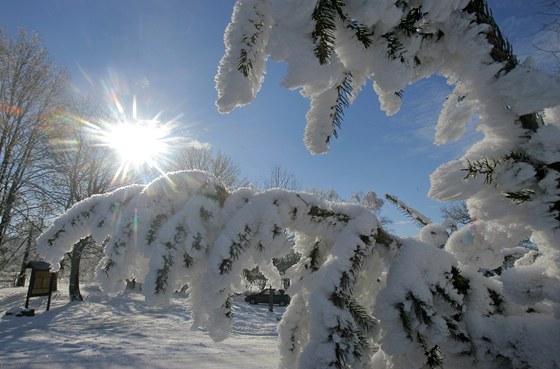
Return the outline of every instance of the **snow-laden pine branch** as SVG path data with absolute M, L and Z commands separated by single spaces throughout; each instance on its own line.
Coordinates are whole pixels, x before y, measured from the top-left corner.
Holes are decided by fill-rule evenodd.
M 366 82 L 370 80 L 382 107 L 388 115 L 397 113 L 401 105 L 402 90 L 409 84 L 432 75 L 442 75 L 454 89 L 443 106 L 436 126 L 435 143 L 442 144 L 457 140 L 463 135 L 467 124 L 474 121 L 483 138 L 469 148 L 462 158 L 441 165 L 431 176 L 430 196 L 443 201 L 466 201 L 470 215 L 476 221 L 449 236 L 443 226 L 427 225 L 420 233 L 419 238 L 456 255 L 455 261 L 440 259 L 445 251 L 422 254 L 403 252 L 390 269 L 385 291 L 396 291 L 391 286 L 409 283 L 388 306 L 379 299 L 376 306 L 386 333 L 374 358 L 376 367 L 436 367 L 452 361 L 451 367 L 556 368 L 560 360 L 546 340 L 540 340 L 535 332 L 547 324 L 544 335 L 557 342 L 558 334 L 551 333 L 558 328 L 560 263 L 560 123 L 555 119 L 542 120 L 543 110 L 560 106 L 560 78 L 535 68 L 530 58 L 520 62 L 494 20 L 485 0 L 374 0 L 301 1 L 283 0 L 268 3 L 266 18 L 270 28 L 261 50 L 261 60 L 269 58 L 287 63 L 288 69 L 283 84 L 310 99 L 304 142 L 312 153 L 325 153 L 341 126 L 343 115 Z M 257 83 L 245 78 L 244 84 L 228 85 L 240 76 L 240 70 L 226 69 L 228 55 L 238 54 L 239 44 L 226 43 L 226 57 L 222 62 L 216 84 L 220 98 L 217 103 L 220 111 L 226 112 L 253 100 L 264 77 L 263 68 Z M 419 263 L 443 262 L 445 272 L 439 269 L 437 282 L 420 270 L 409 279 L 393 275 L 400 262 L 413 257 Z M 510 251 L 522 240 L 529 237 L 538 245 L 540 253 L 527 252 L 516 263 L 505 261 L 517 252 Z M 238 11 L 225 34 L 243 33 L 244 22 L 253 19 L 252 11 Z M 292 337 L 290 352 L 298 352 L 300 337 L 307 337 L 310 333 L 289 328 L 280 334 Z M 410 343 L 388 344 L 398 334 Z M 386 320 L 392 316 L 402 324 L 400 330 Z M 509 325 L 502 337 L 497 327 L 500 322 Z M 359 365 L 334 361 L 336 367 Z M 401 250 L 408 250 L 412 243 L 403 241 Z M 248 2 L 239 0 L 237 9 Z M 443 342 L 451 336 L 451 345 Z
M 401 104 L 401 92 L 408 84 L 433 75 L 442 75 L 455 88 L 444 104 L 436 127 L 435 144 L 442 144 L 457 140 L 463 135 L 466 125 L 478 116 L 476 129 L 483 132 L 483 138 L 472 146 L 462 158 L 442 165 L 432 174 L 430 196 L 443 201 L 467 201 L 472 218 L 495 222 L 509 229 L 509 238 L 520 240 L 533 235 L 542 241 L 541 247 L 548 249 L 552 258 L 559 262 L 557 237 L 560 226 L 560 129 L 558 122 L 543 123 L 541 116 L 543 111 L 560 105 L 560 79 L 534 67 L 530 59 L 520 63 L 495 22 L 484 0 L 427 1 L 359 0 L 315 1 L 304 2 L 292 0 L 256 3 L 239 0 L 231 23 L 226 31 L 226 53 L 215 81 L 220 98 L 217 103 L 220 111 L 227 112 L 254 99 L 264 76 L 264 68 L 257 68 L 256 75 L 244 79 L 242 70 L 230 67 L 235 59 L 243 59 L 244 39 L 251 38 L 255 15 L 257 10 L 267 26 L 266 38 L 260 38 L 259 60 L 270 59 L 287 63 L 288 71 L 283 83 L 287 88 L 299 90 L 310 102 L 304 141 L 311 153 L 325 153 L 342 125 L 342 117 L 366 82 L 371 81 L 382 108 L 389 115 L 397 113 Z
M 371 313 L 369 301 L 353 294 L 363 268 L 368 258 L 377 258 L 376 246 L 388 250 L 387 245 L 375 242 L 378 234 L 385 237 L 374 214 L 366 208 L 349 204 L 332 204 L 320 201 L 308 194 L 279 190 L 259 191 L 248 189 L 240 189 L 229 194 L 206 173 L 189 171 L 172 173 L 144 186 L 127 187 L 109 194 L 96 196 L 76 205 L 60 218 L 38 241 L 40 251 L 53 266 L 61 259 L 68 246 L 89 234 L 95 234 L 98 241 L 108 239 L 96 276 L 105 291 L 114 293 L 124 289 L 126 279 L 134 276 L 138 281 L 142 281 L 147 300 L 153 303 L 166 303 L 173 292 L 185 284 L 189 285 L 189 303 L 193 311 L 193 329 L 206 325 L 213 340 L 224 340 L 230 333 L 232 316 L 230 296 L 239 290 L 243 270 L 266 264 L 295 250 L 303 256 L 293 273 L 294 309 L 312 309 L 315 313 L 305 321 L 286 323 L 291 331 L 302 330 L 308 332 L 301 345 L 303 350 L 298 360 L 324 366 L 334 359 L 342 362 L 357 360 L 358 352 L 372 354 L 371 335 L 376 325 Z M 325 342 L 330 342 L 332 352 L 318 364 L 314 353 Z M 296 234 L 295 246 L 284 230 Z
M 104 291 L 117 293 L 125 288 L 125 279 L 134 277 L 142 286 L 148 303 L 166 304 L 174 291 L 188 285 L 188 305 L 193 317 L 191 329 L 206 328 L 213 339 L 219 341 L 228 337 L 235 314 L 232 308 L 231 294 L 243 292 L 243 270 L 260 266 L 271 272 L 272 259 L 297 251 L 301 259 L 282 277 L 289 277 L 292 282 L 288 292 L 293 298 L 279 325 L 280 366 L 284 368 L 361 368 L 380 367 L 408 368 L 437 367 L 446 363 L 471 367 L 492 368 L 503 362 L 511 364 L 522 362 L 533 368 L 552 368 L 560 362 L 549 342 L 558 342 L 556 276 L 544 274 L 548 262 L 541 254 L 513 249 L 507 252 L 508 240 L 489 224 L 478 222 L 453 233 L 445 247 L 455 254 L 439 249 L 440 245 L 429 237 L 400 239 L 385 232 L 371 209 L 354 204 L 325 202 L 309 194 L 276 189 L 266 191 L 244 188 L 228 192 L 208 173 L 195 171 L 169 173 L 144 186 L 128 186 L 105 195 L 96 195 L 77 204 L 60 217 L 38 240 L 38 249 L 55 271 L 59 261 L 75 242 L 90 235 L 107 245 L 95 275 Z M 520 258 L 513 267 L 505 262 L 510 254 Z M 425 229 L 431 234 L 439 227 L 429 224 Z M 534 356 L 532 351 L 538 349 L 542 356 Z M 521 329 L 526 333 L 521 337 L 515 334 Z

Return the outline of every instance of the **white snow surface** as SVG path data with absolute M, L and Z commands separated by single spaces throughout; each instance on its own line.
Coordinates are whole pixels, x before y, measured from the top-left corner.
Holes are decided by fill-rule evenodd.
M 19 369 L 59 368 L 102 369 L 173 369 L 196 368 L 269 369 L 278 367 L 277 331 L 276 326 L 286 308 L 274 306 L 274 313 L 269 313 L 267 305 L 249 305 L 243 301 L 244 295 L 234 297 L 234 320 L 232 334 L 228 340 L 218 343 L 213 342 L 204 328 L 191 331 L 192 317 L 185 304 L 186 295 L 179 293 L 174 294 L 167 309 L 148 306 L 141 294 L 129 291 L 117 297 L 110 298 L 94 285 L 82 287 L 86 301 L 79 303 L 68 303 L 67 285 L 59 285 L 59 291 L 54 292 L 50 310 L 46 311 L 46 297 L 31 297 L 29 307 L 35 309 L 35 317 L 18 317 L 5 315 L 6 310 L 24 307 L 27 288 L 0 288 L 0 368 Z

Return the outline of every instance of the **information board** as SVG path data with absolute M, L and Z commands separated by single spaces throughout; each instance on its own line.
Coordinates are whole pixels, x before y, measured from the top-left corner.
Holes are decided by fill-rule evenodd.
M 56 273 L 51 273 L 49 263 L 32 261 L 27 264 L 27 267 L 32 269 L 26 301 L 25 308 L 27 309 L 29 305 L 29 298 L 31 297 L 48 296 L 47 311 L 50 309 L 51 297 L 57 276 Z

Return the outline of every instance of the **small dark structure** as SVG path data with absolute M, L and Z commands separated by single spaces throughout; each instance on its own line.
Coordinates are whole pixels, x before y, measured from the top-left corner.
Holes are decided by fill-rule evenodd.
M 26 268 L 32 268 L 29 286 L 25 306 L 26 310 L 29 305 L 29 298 L 32 297 L 48 296 L 47 309 L 46 307 L 47 312 L 50 308 L 52 291 L 54 290 L 57 276 L 56 273 L 51 273 L 49 264 L 42 261 L 31 261 L 26 264 Z

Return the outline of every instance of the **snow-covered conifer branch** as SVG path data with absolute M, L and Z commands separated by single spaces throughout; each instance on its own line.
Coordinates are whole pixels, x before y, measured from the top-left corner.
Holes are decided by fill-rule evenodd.
M 226 52 L 216 77 L 219 110 L 224 113 L 252 101 L 261 86 L 267 58 L 288 63 L 288 73 L 284 85 L 311 99 L 304 142 L 313 153 L 327 152 L 330 135 L 337 134 L 343 113 L 369 78 L 387 115 L 396 113 L 400 106 L 399 92 L 412 82 L 439 73 L 455 86 L 438 119 L 436 142 L 443 143 L 458 139 L 476 112 L 483 139 L 471 147 L 462 158 L 443 165 L 432 175 L 431 196 L 441 200 L 466 200 L 470 215 L 477 219 L 443 240 L 431 225 L 422 230 L 437 236 L 399 239 L 384 231 L 371 211 L 360 206 L 322 201 L 308 194 L 277 190 L 239 189 L 230 193 L 203 172 L 172 173 L 145 186 L 133 187 L 82 202 L 60 217 L 39 240 L 39 249 L 54 267 L 73 243 L 91 234 L 99 242 L 110 238 L 97 273 L 105 290 L 119 290 L 131 274 L 144 281 L 149 302 L 165 302 L 178 285 L 189 284 L 189 303 L 193 318 L 192 330 L 205 325 L 212 339 L 221 340 L 228 336 L 232 318 L 231 294 L 238 291 L 242 270 L 256 266 L 271 267 L 273 259 L 294 251 L 303 256 L 290 270 L 292 300 L 279 327 L 282 368 L 418 368 L 443 366 L 477 368 L 559 368 L 560 364 L 555 343 L 560 341 L 558 317 L 560 190 L 560 131 L 557 122 L 544 122 L 540 117 L 542 110 L 560 105 L 559 79 L 536 69 L 529 60 L 519 64 L 483 0 L 373 0 L 300 1 L 284 0 L 238 0 L 225 38 Z M 540 257 L 530 252 L 497 273 L 520 240 L 529 237 L 538 245 Z M 295 243 L 285 237 L 285 229 L 295 235 Z
M 467 331 L 463 308 L 465 298 L 469 290 L 469 283 L 453 264 L 453 259 L 448 257 L 443 251 L 409 242 L 402 247 L 400 258 L 390 269 L 387 288 L 379 295 L 376 311 L 380 312 L 380 323 L 384 330 L 384 337 L 381 342 L 383 351 L 391 356 L 390 362 L 396 363 L 415 361 L 418 368 L 426 365 L 431 368 L 444 367 L 447 361 L 456 356 L 460 357 L 472 350 L 472 343 Z M 422 279 L 418 279 L 418 274 L 411 270 L 411 255 L 418 257 L 414 262 L 420 270 L 424 270 Z M 395 330 L 395 322 L 400 326 L 400 330 Z M 417 276 L 412 280 L 408 280 L 409 276 Z M 402 278 L 398 285 L 393 283 Z M 409 343 L 403 344 L 402 337 Z M 409 283 L 401 284 L 406 279 Z
M 217 105 L 221 112 L 228 112 L 237 106 L 248 104 L 254 99 L 261 87 L 266 67 L 265 63 L 268 56 L 267 47 L 271 25 L 269 0 L 245 0 L 236 3 L 232 20 L 226 31 L 225 41 L 228 46 L 228 51 L 221 61 L 216 79 L 216 87 L 218 91 L 218 98 Z
M 287 272 L 293 281 L 289 291 L 292 300 L 279 327 L 282 368 L 364 368 L 379 359 L 396 367 L 412 362 L 433 367 L 450 363 L 475 366 L 479 353 L 484 352 L 486 362 L 495 363 L 497 357 L 533 363 L 527 353 L 510 350 L 520 340 L 511 338 L 523 320 L 513 311 L 529 311 L 540 316 L 547 327 L 524 328 L 531 332 L 544 329 L 551 338 L 555 320 L 546 310 L 544 301 L 555 301 L 554 289 L 555 277 L 542 278 L 546 258 L 516 262 L 534 269 L 535 273 L 515 268 L 506 269 L 491 278 L 478 272 L 482 264 L 471 265 L 473 260 L 480 260 L 476 252 L 488 259 L 489 240 L 481 242 L 475 227 L 491 227 L 482 222 L 470 225 L 454 233 L 446 246 L 455 251 L 472 238 L 476 245 L 468 256 L 458 253 L 459 261 L 449 253 L 414 239 L 396 239 L 381 228 L 373 212 L 362 206 L 322 201 L 309 194 L 274 189 L 262 192 L 252 189 L 240 189 L 227 194 L 207 173 L 193 171 L 172 173 L 144 186 L 132 187 L 82 201 L 55 222 L 38 241 L 47 255 L 62 257 L 71 235 L 76 241 L 92 232 L 100 239 L 112 237 L 105 250 L 106 256 L 100 263 L 97 276 L 105 290 L 116 291 L 124 287 L 124 279 L 133 276 L 144 283 L 144 292 L 149 303 L 165 303 L 176 289 L 188 284 L 188 302 L 193 318 L 192 330 L 204 325 L 213 339 L 218 341 L 227 338 L 234 318 L 231 297 L 237 291 L 242 272 L 246 268 L 272 265 L 272 260 L 292 252 L 302 255 L 298 262 Z M 504 340 L 493 328 L 504 320 L 513 326 Z M 537 294 L 527 288 L 526 280 L 548 286 Z M 532 332 L 521 343 L 530 348 L 535 337 Z M 502 264 L 503 257 L 495 256 L 491 268 Z M 555 361 L 551 357 L 542 367 L 552 369 Z M 111 223 L 109 219 L 122 219 L 120 223 Z
M 395 196 L 389 194 L 385 194 L 385 198 L 394 205 L 417 224 L 422 227 L 432 223 L 431 219 L 427 217 L 415 209 L 409 206 L 401 200 Z
M 314 52 L 320 63 L 325 64 L 329 62 L 335 50 L 335 43 L 337 27 L 339 22 L 343 23 L 345 27 L 353 32 L 357 40 L 366 48 L 372 45 L 374 32 L 373 27 L 369 27 L 361 23 L 347 14 L 344 9 L 345 5 L 345 1 L 336 0 L 332 1 L 328 0 L 318 0 L 312 14 L 312 18 L 315 24 L 312 34 L 313 41 L 315 45 Z
M 311 110 L 307 113 L 308 121 L 308 125 L 306 126 L 305 141 L 307 146 L 313 148 L 313 152 L 318 153 L 326 152 L 331 141 L 332 136 L 338 137 L 338 131 L 341 127 L 345 109 L 349 107 L 355 97 L 355 92 L 360 90 L 365 82 L 365 78 L 355 78 L 351 71 L 343 71 L 335 83 L 326 90 L 311 97 Z
M 508 40 L 505 39 L 500 29 L 494 19 L 492 13 L 485 0 L 471 0 L 464 9 L 465 12 L 473 14 L 475 18 L 476 23 L 481 24 L 485 24 L 489 26 L 486 32 L 487 41 L 493 46 L 490 55 L 495 62 L 504 63 L 503 69 L 499 72 L 507 73 L 514 69 L 518 64 L 519 62 L 516 56 L 514 55 L 512 47 Z
M 239 258 L 242 252 L 247 250 L 251 245 L 252 231 L 249 226 L 245 226 L 245 228 L 243 232 L 238 233 L 236 239 L 232 240 L 229 251 L 229 258 L 222 260 L 219 267 L 221 274 L 229 273 L 231 271 L 233 262 Z
M 96 275 L 105 291 L 117 292 L 124 287 L 124 280 L 133 276 L 143 283 L 147 301 L 154 303 L 165 303 L 173 291 L 186 283 L 189 287 L 189 303 L 193 310 L 193 328 L 207 326 L 211 337 L 216 340 L 226 339 L 231 326 L 232 312 L 231 299 L 243 270 L 255 266 L 272 264 L 273 259 L 295 251 L 304 255 L 293 269 L 293 299 L 290 309 L 300 312 L 310 307 L 318 310 L 317 314 L 288 318 L 288 339 L 296 350 L 292 359 L 303 363 L 314 362 L 317 368 L 330 363 L 338 367 L 368 359 L 373 352 L 373 337 L 377 331 L 377 323 L 372 313 L 370 302 L 355 291 L 356 285 L 362 291 L 366 284 L 364 265 L 379 265 L 377 247 L 386 249 L 387 245 L 377 244 L 381 228 L 373 213 L 366 208 L 355 205 L 324 202 L 308 194 L 275 189 L 263 192 L 243 189 L 226 194 L 210 175 L 200 172 L 189 171 L 170 174 L 128 193 L 127 201 L 114 206 L 117 191 L 106 196 L 83 201 L 61 218 L 69 222 L 58 221 L 39 241 L 51 240 L 51 248 L 61 250 L 67 246 L 58 243 L 61 238 L 49 238 L 45 235 L 80 231 L 85 235 L 108 216 L 122 220 L 107 232 L 111 238 L 104 251 L 105 255 L 98 266 Z M 330 354 L 318 362 L 313 357 L 318 345 L 328 348 Z M 83 219 L 78 222 L 72 214 L 80 214 Z M 104 209 L 109 215 L 99 214 L 96 209 Z M 325 322 L 330 322 L 327 329 L 323 329 Z M 290 236 L 296 233 L 296 243 Z M 391 236 L 382 235 L 384 241 Z M 383 273 L 380 267 L 375 274 Z
M 97 243 L 101 243 L 113 234 L 115 222 L 122 208 L 126 206 L 143 188 L 143 186 L 136 185 L 121 188 L 105 195 L 95 195 L 77 204 L 71 208 L 62 216 L 56 219 L 54 223 L 37 241 L 37 248 L 45 260 L 51 264 L 53 272 L 59 269 L 59 262 L 66 252 L 70 251 L 76 242 L 91 235 Z
M 445 76 L 456 89 L 445 104 L 437 126 L 436 141 L 441 143 L 460 138 L 475 113 L 481 116 L 477 128 L 483 132 L 484 138 L 472 147 L 461 160 L 443 165 L 432 176 L 431 196 L 441 200 L 465 200 L 470 197 L 469 205 L 475 218 L 484 218 L 502 208 L 492 219 L 504 225 L 515 223 L 522 229 L 525 223 L 538 232 L 558 227 L 560 219 L 560 203 L 557 164 L 560 160 L 553 147 L 560 146 L 559 126 L 543 123 L 539 116 L 541 110 L 560 104 L 560 90 L 557 78 L 535 69 L 529 61 L 519 64 L 510 45 L 502 34 L 484 0 L 430 1 L 413 2 L 339 0 L 313 2 L 290 13 L 288 9 L 297 3 L 288 1 L 271 4 L 267 16 L 273 26 L 269 36 L 275 41 L 267 45 L 266 51 L 272 59 L 289 63 L 286 87 L 298 89 L 311 100 L 304 140 L 311 153 L 323 153 L 329 150 L 330 137 L 338 134 L 343 111 L 351 101 L 345 102 L 344 96 L 353 98 L 368 78 L 373 82 L 383 109 L 389 114 L 397 113 L 401 100 L 395 95 L 411 82 L 436 74 Z M 473 167 L 478 163 L 496 164 L 495 173 L 487 172 L 501 185 L 490 189 L 478 185 L 478 179 L 471 175 L 466 180 L 458 177 L 464 169 L 474 171 L 487 169 Z M 230 35 L 253 15 L 248 11 L 232 21 Z M 502 158 L 520 152 L 529 159 L 517 164 Z M 351 84 L 352 90 L 343 88 L 344 74 L 350 72 L 356 82 Z M 372 33 L 356 35 L 354 26 Z M 505 205 L 495 206 L 495 202 L 510 201 L 512 208 Z M 227 44 L 226 55 L 238 46 Z M 226 80 L 226 74 L 219 73 L 217 80 Z M 318 59 L 316 64 L 309 60 L 310 55 Z M 289 14 L 299 13 L 297 17 L 285 17 Z M 282 40 L 287 37 L 290 47 Z M 490 195 L 494 200 L 486 201 Z

